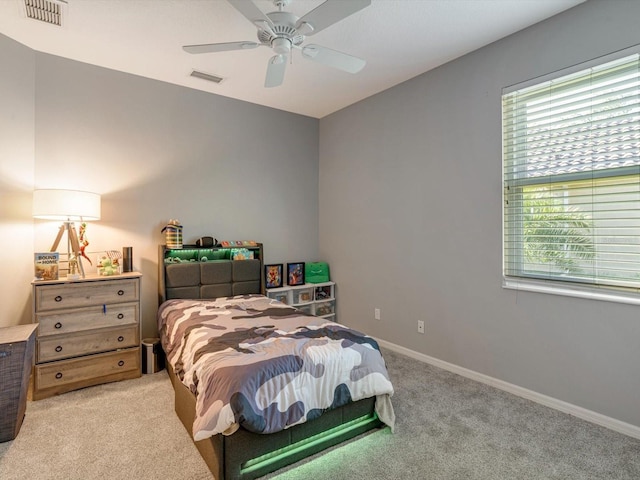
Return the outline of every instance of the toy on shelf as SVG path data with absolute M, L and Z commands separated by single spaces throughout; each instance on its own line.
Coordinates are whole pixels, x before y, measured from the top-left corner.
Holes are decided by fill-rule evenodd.
M 106 253 L 100 257 L 98 264 L 98 273 L 103 276 L 107 276 L 116 275 L 121 273 L 120 259 L 122 258 L 122 254 L 118 251 L 114 250 L 104 252 Z
M 88 256 L 86 255 L 85 250 L 89 243 L 86 237 L 86 231 L 87 225 L 84 221 L 80 226 L 79 230 L 80 250 L 80 255 L 84 258 L 92 265 L 92 263 Z
M 177 219 L 171 219 L 168 223 L 161 231 L 161 233 L 165 233 L 166 239 L 166 246 L 169 248 L 182 248 L 183 244 L 182 239 L 182 226 Z

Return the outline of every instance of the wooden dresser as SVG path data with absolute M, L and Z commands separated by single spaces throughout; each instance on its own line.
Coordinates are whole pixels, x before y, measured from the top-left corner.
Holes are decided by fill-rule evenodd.
M 39 324 L 36 342 L 36 351 L 31 398 L 35 400 L 93 385 L 133 378 L 141 376 L 140 326 L 140 290 L 141 274 L 133 272 L 114 276 L 88 276 L 84 279 L 73 280 L 33 281 L 33 321 Z

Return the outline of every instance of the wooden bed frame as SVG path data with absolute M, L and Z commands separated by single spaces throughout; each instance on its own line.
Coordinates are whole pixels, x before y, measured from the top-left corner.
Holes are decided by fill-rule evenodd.
M 346 440 L 383 425 L 374 412 L 375 398 L 369 398 L 326 412 L 318 418 L 276 433 L 268 434 L 256 434 L 241 428 L 229 437 L 221 434 L 194 443 L 216 480 L 254 479 L 300 460 Z M 264 293 L 262 244 L 247 248 L 254 251 L 254 260 L 231 260 L 227 254 L 228 248 L 202 248 L 187 246 L 180 250 L 160 246 L 159 257 L 159 302 L 174 298 L 210 298 L 251 293 Z M 195 397 L 187 387 L 179 381 L 167 361 L 167 370 L 175 392 L 175 411 L 192 438 L 192 428 L 195 416 Z M 220 258 L 213 261 L 191 261 L 190 254 L 199 260 L 204 256 Z M 179 263 L 164 261 L 172 258 L 182 258 Z

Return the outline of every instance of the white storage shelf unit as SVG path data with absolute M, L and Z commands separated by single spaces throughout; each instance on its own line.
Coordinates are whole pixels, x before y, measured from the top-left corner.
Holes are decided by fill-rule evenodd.
M 322 283 L 307 283 L 303 285 L 295 286 L 288 286 L 270 289 L 267 290 L 267 296 L 297 308 L 307 313 L 325 318 L 336 322 L 335 305 L 335 282 L 324 282 Z

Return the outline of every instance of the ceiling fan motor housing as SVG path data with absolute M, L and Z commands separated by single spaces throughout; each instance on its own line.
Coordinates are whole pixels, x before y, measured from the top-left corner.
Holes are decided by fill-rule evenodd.
M 302 44 L 305 38 L 304 35 L 299 35 L 295 27 L 298 17 L 289 12 L 271 12 L 266 14 L 273 24 L 270 31 L 262 28 L 258 25 L 258 30 L 257 35 L 260 42 L 265 45 L 271 46 L 276 53 L 281 54 L 288 54 L 293 46 L 298 46 Z

